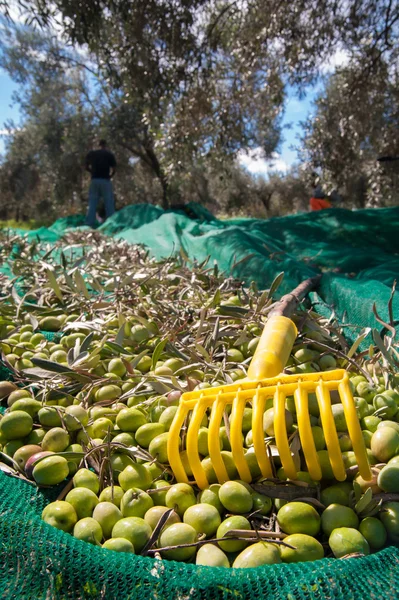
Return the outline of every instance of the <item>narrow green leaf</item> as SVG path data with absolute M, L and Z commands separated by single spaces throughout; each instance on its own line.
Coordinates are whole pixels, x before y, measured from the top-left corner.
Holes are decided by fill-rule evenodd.
M 209 354 L 203 346 L 197 343 L 194 343 L 195 347 L 198 353 L 202 355 L 205 359 L 206 361 L 210 363 L 211 362 L 211 358 Z
M 360 486 L 357 482 L 353 482 L 353 486 L 355 497 L 356 504 L 359 501 L 362 495 L 362 490 Z
M 255 312 L 258 313 L 259 313 L 266 304 L 268 301 L 270 296 L 269 295 L 269 291 L 267 290 L 265 290 L 258 299 Z
M 70 373 L 70 368 L 55 362 L 39 358 L 32 357 L 31 362 L 35 365 L 48 371 L 59 373 Z
M 214 328 L 212 334 L 212 338 L 211 338 L 213 347 L 216 344 L 219 334 L 220 323 L 219 316 L 216 320 Z
M 63 251 L 61 250 L 60 254 L 61 262 L 63 269 L 66 270 L 67 268 L 67 263 L 65 255 Z
M 284 278 L 284 272 L 280 272 L 275 278 L 272 283 L 268 291 L 268 299 L 271 299 L 281 284 Z
M 144 350 L 138 354 L 131 363 L 131 367 L 134 369 L 142 358 L 148 354 L 149 350 L 147 349 Z
M 14 286 L 13 286 L 11 290 L 11 295 L 17 307 L 18 306 L 20 305 L 22 300 L 21 299 L 16 290 Z
M 105 290 L 104 289 L 96 277 L 92 276 L 89 281 L 90 283 L 90 285 L 93 289 L 94 290 L 100 293 L 101 293 Z
M 394 358 L 393 359 L 392 353 L 388 351 L 384 344 L 384 343 L 376 329 L 373 329 L 372 333 L 374 342 L 390 365 L 396 370 L 399 364 Z
M 76 356 L 75 360 L 73 361 L 72 366 L 77 366 L 82 363 L 83 363 L 88 359 L 90 355 L 89 352 L 85 351 L 86 352 L 82 352 Z
M 358 337 L 352 345 L 347 354 L 347 355 L 350 359 L 353 356 L 360 345 L 369 334 L 371 330 L 371 328 L 366 328 Z
M 159 381 L 151 381 L 149 382 L 151 386 L 157 394 L 164 395 L 169 393 L 173 388 L 169 386 L 158 380 Z
M 74 283 L 72 278 L 69 274 L 65 272 L 64 275 L 66 283 L 71 290 L 75 293 L 78 291 Z
M 230 305 L 219 305 L 216 310 L 217 313 L 223 316 L 227 316 L 235 318 L 242 318 L 248 315 L 248 310 L 242 307 Z
M 123 342 L 126 336 L 125 335 L 125 323 L 122 323 L 115 339 L 115 343 L 122 347 Z
M 136 273 L 131 273 L 131 274 L 127 276 L 121 281 L 120 286 L 120 287 L 124 287 L 129 284 L 135 279 L 136 275 Z
M 107 341 L 104 345 L 105 348 L 108 348 L 117 353 L 120 354 L 126 353 L 126 349 L 119 344 L 116 343 L 111 341 Z
M 74 273 L 74 277 L 75 283 L 78 289 L 85 297 L 88 301 L 90 299 L 90 295 L 83 277 L 80 271 L 77 269 Z
M 71 274 L 71 276 L 74 271 L 74 270 L 81 266 L 86 260 L 86 258 L 87 257 L 83 256 L 78 259 L 74 263 L 69 271 L 69 274 Z
M 360 513 L 365 510 L 372 500 L 372 491 L 369 487 L 366 491 L 360 498 L 356 503 L 355 508 L 356 513 Z
M 164 339 L 159 342 L 156 346 L 153 353 L 151 366 L 152 370 L 154 370 L 159 359 L 164 349 L 168 339 Z
M 51 269 L 46 269 L 46 275 L 50 286 L 53 290 L 58 299 L 62 302 L 63 300 L 63 296 L 61 290 L 54 273 Z
M 66 452 L 61 452 L 55 453 L 56 455 L 61 456 L 67 459 L 73 459 L 84 458 L 85 454 L 84 452 L 78 452 L 68 451 L 64 451 Z
M 177 370 L 176 369 L 175 375 L 178 376 L 184 374 L 188 374 L 189 376 L 190 371 L 191 371 L 202 368 L 203 367 L 202 363 L 198 362 L 196 363 L 192 363 L 188 365 L 182 367 Z
M 81 383 L 84 384 L 92 383 L 93 379 L 90 377 L 76 372 L 71 370 L 67 373 L 64 374 L 64 376 Z
M 94 335 L 92 332 L 82 341 L 81 348 L 80 347 L 81 352 L 83 352 L 87 351 L 93 339 Z
M 67 356 L 67 361 L 69 366 L 71 367 L 74 361 L 75 357 L 74 348 L 70 348 L 68 351 Z
M 36 331 L 38 327 L 38 321 L 36 317 L 33 314 L 29 313 L 29 319 L 34 331 Z
M 183 353 L 170 342 L 167 342 L 166 348 L 167 352 L 172 354 L 183 360 L 188 361 L 190 360 L 188 355 L 187 357 L 187 355 Z
M 31 368 L 23 369 L 23 373 L 33 379 L 36 380 L 48 379 L 54 377 L 54 372 L 44 369 L 37 367 L 33 368 Z
M 157 541 L 163 528 L 169 517 L 173 512 L 175 508 L 171 508 L 165 511 L 161 516 L 156 525 L 149 539 L 146 544 L 141 551 L 141 555 L 145 556 L 148 550 L 152 548 L 152 547 Z
M 108 337 L 107 333 L 95 346 L 95 348 L 91 351 L 90 355 L 91 357 L 95 356 L 101 352 L 108 338 Z M 82 348 L 83 350 L 83 345 Z M 87 349 L 86 347 L 85 350 Z
M 19 472 L 21 471 L 20 467 L 16 461 L 13 458 L 2 452 L 0 452 L 0 458 L 1 458 L 7 462 L 11 463 L 17 472 Z
M 219 289 L 217 289 L 213 297 L 210 302 L 207 303 L 207 307 L 215 307 L 219 305 L 221 300 L 221 294 Z

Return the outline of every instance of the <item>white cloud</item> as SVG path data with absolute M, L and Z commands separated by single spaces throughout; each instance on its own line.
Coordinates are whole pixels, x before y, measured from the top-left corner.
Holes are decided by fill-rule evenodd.
M 277 153 L 273 153 L 272 158 L 267 160 L 264 158 L 262 149 L 260 147 L 249 151 L 241 150 L 238 155 L 238 163 L 250 172 L 250 173 L 260 175 L 266 177 L 271 173 L 277 172 L 282 173 L 286 173 L 289 169 L 290 165 Z
M 12 135 L 16 132 L 22 131 L 23 128 L 21 127 L 16 127 L 14 128 L 6 128 L 0 129 L 0 138 L 2 138 L 7 137 Z
M 14 24 L 19 25 L 24 25 L 32 19 L 33 12 L 25 9 L 17 2 L 14 0 L 10 0 L 8 7 L 8 14 Z M 51 21 L 52 25 L 49 30 L 51 34 L 55 36 L 60 41 L 65 41 L 63 35 L 63 28 L 61 24 L 62 19 L 60 11 L 55 11 L 54 17 Z M 37 23 L 33 22 L 29 25 L 34 28 L 40 29 Z
M 324 74 L 328 74 L 333 72 L 338 67 L 344 67 L 349 63 L 350 57 L 349 52 L 341 48 L 338 48 L 331 56 L 321 67 L 320 71 Z
M 9 1 L 8 10 L 8 15 L 12 20 L 15 23 L 19 23 L 24 24 L 25 22 L 27 13 L 22 9 L 20 5 L 15 2 L 11 1 L 10 3 Z

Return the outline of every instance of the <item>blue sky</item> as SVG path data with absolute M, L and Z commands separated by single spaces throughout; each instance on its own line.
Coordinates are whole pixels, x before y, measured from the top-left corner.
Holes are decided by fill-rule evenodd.
M 242 165 L 252 173 L 265 176 L 271 171 L 278 171 L 283 172 L 297 161 L 297 152 L 291 148 L 299 143 L 297 137 L 301 130 L 300 122 L 305 120 L 312 108 L 312 103 L 317 93 L 317 88 L 311 88 L 304 99 L 299 99 L 290 88 L 283 123 L 283 125 L 291 125 L 291 129 L 283 129 L 283 136 L 284 140 L 281 146 L 281 151 L 272 162 L 267 162 L 262 159 L 257 152 L 250 155 L 245 154 L 244 152 L 240 153 L 239 160 Z M 12 99 L 12 93 L 18 89 L 5 71 L 0 70 L 0 135 L 0 155 L 4 150 L 4 124 L 11 119 L 18 125 L 20 117 L 18 106 L 13 104 Z
M 287 99 L 283 121 L 282 143 L 279 152 L 275 154 L 275 159 L 271 161 L 266 161 L 258 155 L 261 154 L 256 151 L 249 155 L 241 151 L 239 157 L 239 162 L 249 171 L 254 174 L 267 177 L 268 173 L 275 171 L 284 173 L 291 166 L 298 161 L 297 151 L 293 148 L 299 145 L 299 141 L 298 137 L 302 132 L 301 122 L 305 121 L 308 116 L 311 115 L 313 108 L 312 104 L 320 90 L 320 86 L 316 86 L 308 89 L 304 98 L 299 99 L 293 88 L 288 88 Z
M 0 69 L 0 131 L 3 131 L 5 122 L 10 119 L 13 119 L 18 125 L 19 117 L 19 111 L 17 106 L 11 106 L 12 102 L 12 93 L 17 90 L 17 87 L 10 78 L 7 73 Z M 0 140 L 0 151 L 3 151 L 3 136 Z

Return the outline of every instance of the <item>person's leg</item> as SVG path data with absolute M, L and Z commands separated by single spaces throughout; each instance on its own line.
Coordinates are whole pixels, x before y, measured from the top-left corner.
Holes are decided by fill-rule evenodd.
M 86 224 L 91 227 L 94 227 L 96 223 L 96 210 L 99 198 L 99 189 L 96 180 L 91 180 L 89 191 L 89 206 L 87 215 L 86 220 Z
M 113 192 L 112 184 L 111 180 L 104 180 L 103 191 L 103 197 L 106 216 L 106 219 L 110 217 L 115 211 L 114 199 Z

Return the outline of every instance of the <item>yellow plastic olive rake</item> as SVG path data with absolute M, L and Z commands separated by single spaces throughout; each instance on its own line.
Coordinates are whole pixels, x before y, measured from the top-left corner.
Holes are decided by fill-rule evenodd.
M 208 442 L 209 456 L 218 481 L 222 483 L 230 479 L 220 450 L 219 431 L 226 407 L 231 404 L 230 425 L 230 441 L 233 460 L 241 480 L 251 483 L 252 477 L 244 452 L 242 437 L 242 425 L 244 409 L 249 403 L 252 407 L 252 426 L 254 453 L 263 477 L 273 477 L 273 472 L 266 446 L 263 419 L 267 399 L 273 398 L 275 443 L 287 478 L 296 479 L 297 471 L 289 445 L 285 417 L 285 405 L 287 396 L 294 396 L 300 440 L 307 467 L 311 478 L 316 481 L 321 480 L 322 474 L 312 434 L 308 406 L 308 393 L 315 393 L 318 401 L 322 426 L 332 470 L 336 479 L 341 482 L 347 478 L 332 411 L 330 392 L 337 389 L 343 406 L 349 434 L 361 476 L 366 480 L 371 480 L 371 474 L 365 445 L 346 370 L 338 369 L 322 372 L 287 375 L 282 373 L 288 359 L 297 335 L 296 324 L 286 315 L 291 315 L 295 307 L 317 282 L 319 278 L 312 278 L 304 282 L 291 293 L 283 297 L 276 307 L 271 311 L 248 371 L 248 377 L 234 384 L 183 393 L 169 432 L 167 452 L 170 465 L 178 482 L 189 482 L 188 477 L 180 457 L 180 434 L 186 418 L 190 414 L 186 438 L 187 458 L 197 485 L 201 489 L 208 487 L 209 483 L 198 451 L 198 433 L 205 413 L 210 407 L 211 411 L 208 429 Z

